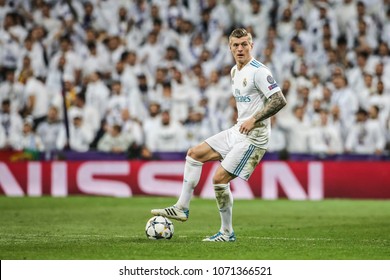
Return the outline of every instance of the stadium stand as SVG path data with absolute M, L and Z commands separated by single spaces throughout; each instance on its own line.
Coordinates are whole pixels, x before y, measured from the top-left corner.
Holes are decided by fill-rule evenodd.
M 97 0 L 83 1 L 61 0 L 0 0 L 0 149 L 6 151 L 19 150 L 42 151 L 58 155 L 67 150 L 79 152 L 91 151 L 99 154 L 103 151 L 123 153 L 132 158 L 169 158 L 169 152 L 181 153 L 194 144 L 234 123 L 236 111 L 230 88 L 230 68 L 233 62 L 227 43 L 230 31 L 236 27 L 244 27 L 252 32 L 254 40 L 254 55 L 272 70 L 289 104 L 272 120 L 274 131 L 271 138 L 270 152 L 278 158 L 287 158 L 289 154 L 334 158 L 341 155 L 388 157 L 390 146 L 390 0 L 318 0 L 314 1 L 298 0 L 261 1 L 257 0 L 196 0 Z

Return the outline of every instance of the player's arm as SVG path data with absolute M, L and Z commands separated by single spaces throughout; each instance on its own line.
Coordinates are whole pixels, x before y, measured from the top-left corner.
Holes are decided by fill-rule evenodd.
M 287 103 L 287 102 L 284 96 L 280 90 L 269 97 L 268 101 L 265 105 L 263 109 L 256 112 L 253 116 L 253 117 L 256 121 L 256 123 L 260 122 L 274 115 L 284 107 Z
M 253 128 L 257 126 L 257 124 L 266 119 L 274 115 L 284 107 L 287 103 L 287 102 L 284 96 L 281 91 L 277 91 L 269 97 L 267 102 L 263 108 L 254 113 L 254 115 L 243 123 L 240 128 L 240 132 L 244 134 L 248 134 Z

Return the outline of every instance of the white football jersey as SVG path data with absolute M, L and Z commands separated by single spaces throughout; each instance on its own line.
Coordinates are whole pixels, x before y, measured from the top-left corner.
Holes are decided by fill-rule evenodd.
M 253 58 L 239 71 L 236 64 L 231 70 L 232 93 L 235 98 L 237 106 L 238 114 L 237 124 L 234 126 L 238 129 L 243 122 L 255 114 L 259 110 L 263 108 L 268 98 L 273 94 L 281 90 L 280 88 L 274 79 L 270 70 L 263 64 Z M 270 120 L 267 119 L 259 123 L 259 127 L 257 127 L 250 132 L 248 136 L 252 143 L 256 146 L 266 149 L 268 146 L 268 140 L 270 133 Z

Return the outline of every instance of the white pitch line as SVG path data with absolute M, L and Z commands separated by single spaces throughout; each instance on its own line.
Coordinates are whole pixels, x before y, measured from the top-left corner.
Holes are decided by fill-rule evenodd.
M 247 237 L 250 239 L 254 239 L 271 240 L 277 240 L 294 241 L 327 241 L 344 240 L 342 239 L 322 238 L 303 238 L 285 237 L 255 237 L 251 236 L 253 237 Z
M 29 233 L 19 235 L 11 234 L 2 234 L 0 237 L 0 242 L 4 241 L 23 242 L 27 242 L 33 240 L 40 240 L 44 238 L 52 238 L 73 239 L 79 239 L 100 238 L 104 239 L 121 238 L 125 239 L 129 238 L 131 239 L 136 238 L 140 238 L 142 235 L 113 235 L 111 236 L 99 234 L 68 234 L 45 234 L 43 233 L 39 234 Z M 282 237 L 253 236 L 247 236 L 240 238 L 243 239 L 271 240 L 294 241 L 341 241 L 346 239 L 320 238 L 316 238 Z M 385 239 L 362 239 L 361 242 L 389 242 L 389 240 Z M 174 237 L 184 239 L 189 238 L 188 236 L 182 235 L 177 235 Z M 44 241 L 49 241 L 48 239 Z

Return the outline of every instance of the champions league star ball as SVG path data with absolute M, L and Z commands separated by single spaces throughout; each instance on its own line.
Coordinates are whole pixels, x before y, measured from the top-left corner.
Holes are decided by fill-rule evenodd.
M 156 240 L 157 239 L 171 239 L 174 233 L 174 227 L 172 222 L 167 218 L 160 216 L 155 216 L 148 220 L 146 224 L 145 233 L 146 231 L 146 236 L 150 239 Z

